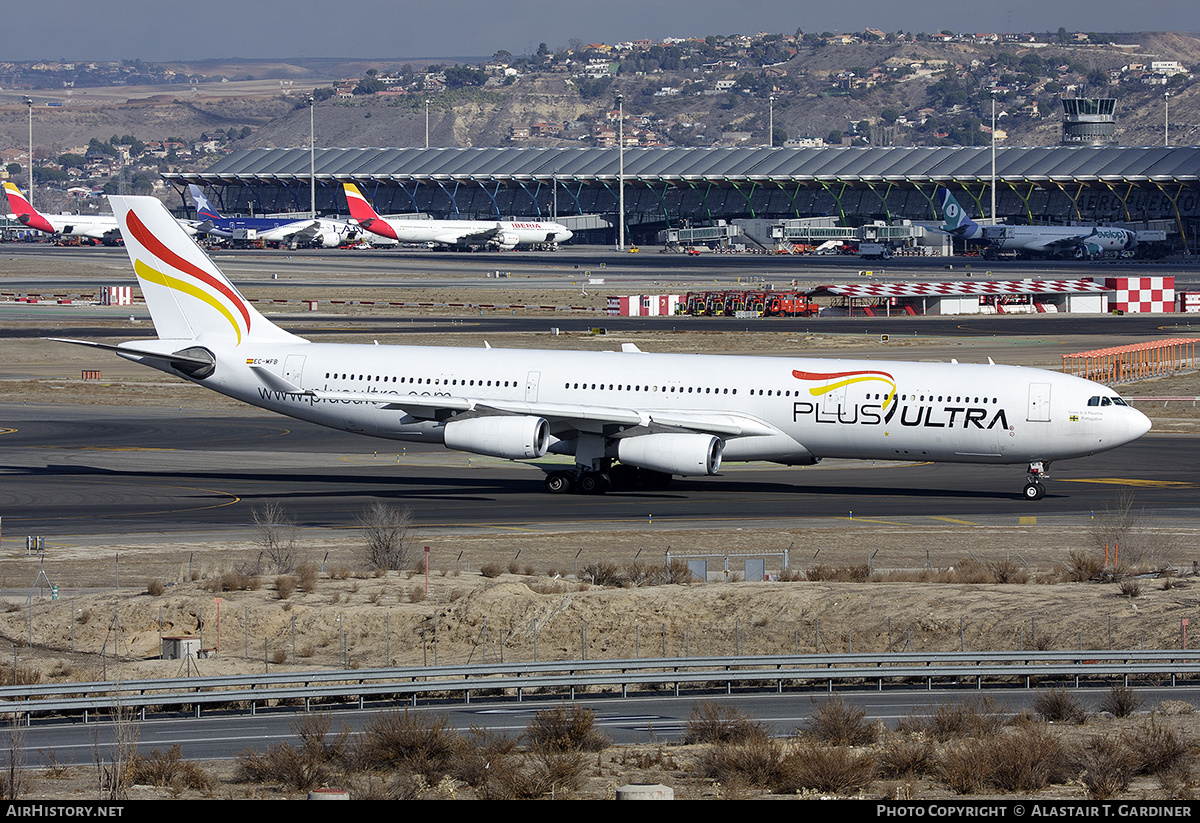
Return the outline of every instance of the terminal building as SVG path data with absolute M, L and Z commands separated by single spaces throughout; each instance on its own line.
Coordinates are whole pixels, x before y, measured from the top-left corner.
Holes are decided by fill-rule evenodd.
M 630 245 L 653 245 L 662 233 L 759 221 L 770 224 L 830 217 L 837 228 L 940 223 L 935 194 L 938 187 L 947 187 L 976 220 L 990 215 L 993 172 L 990 147 L 762 148 L 639 148 L 620 151 L 615 148 L 326 148 L 314 150 L 318 212 L 346 214 L 342 182 L 355 182 L 381 214 L 421 213 L 438 218 L 503 219 L 556 219 L 574 230 L 576 243 L 611 244 L 617 241 L 620 192 L 623 180 L 625 236 Z M 1008 223 L 1114 225 L 1141 231 L 1161 231 L 1173 250 L 1200 251 L 1200 147 L 1059 146 L 997 148 L 994 173 L 997 219 Z M 178 191 L 180 212 L 188 207 L 186 184 L 198 183 L 221 209 L 230 213 L 308 212 L 310 200 L 310 153 L 307 148 L 246 150 L 229 155 L 202 172 L 163 175 Z M 750 241 L 765 246 L 772 240 L 743 233 Z

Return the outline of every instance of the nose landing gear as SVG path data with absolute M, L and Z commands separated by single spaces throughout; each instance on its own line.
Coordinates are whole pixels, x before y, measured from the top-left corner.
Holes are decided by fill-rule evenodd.
M 1039 461 L 1030 463 L 1028 471 L 1028 481 L 1023 490 L 1023 495 L 1026 500 L 1034 501 L 1042 499 L 1045 495 L 1045 490 L 1042 480 L 1048 478 L 1047 470 L 1050 464 Z

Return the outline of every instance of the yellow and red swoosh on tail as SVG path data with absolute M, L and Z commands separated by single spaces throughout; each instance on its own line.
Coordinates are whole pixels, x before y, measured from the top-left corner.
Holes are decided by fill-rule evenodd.
M 886 394 L 882 408 L 886 408 L 894 401 L 896 394 L 896 385 L 893 377 L 890 373 L 874 370 L 866 370 L 826 373 L 807 372 L 799 370 L 793 370 L 793 376 L 798 379 L 808 381 L 823 381 L 823 385 L 810 388 L 809 393 L 814 396 L 819 396 L 855 383 L 870 381 L 879 381 L 887 384 L 889 390 Z
M 181 257 L 158 240 L 140 220 L 131 209 L 126 215 L 126 227 L 142 246 L 168 266 L 199 281 L 199 284 L 157 270 L 140 260 L 136 260 L 134 266 L 136 273 L 144 279 L 190 295 L 210 305 L 226 318 L 233 328 L 240 345 L 243 327 L 231 311 L 212 291 L 215 291 L 228 300 L 241 316 L 245 331 L 249 333 L 251 322 L 250 313 L 243 299 L 229 285 Z

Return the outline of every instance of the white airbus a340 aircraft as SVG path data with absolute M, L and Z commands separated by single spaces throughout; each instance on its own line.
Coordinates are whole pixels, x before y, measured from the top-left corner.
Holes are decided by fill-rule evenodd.
M 1042 480 L 1050 461 L 1092 455 L 1132 441 L 1150 430 L 1149 420 L 1105 386 L 1061 373 L 1009 366 L 643 353 L 630 344 L 619 352 L 581 352 L 311 343 L 270 323 L 247 302 L 156 199 L 109 197 L 160 339 L 109 345 L 78 341 L 194 382 L 252 405 L 327 426 L 385 438 L 443 443 L 447 448 L 515 460 L 534 460 L 548 453 L 574 455 L 574 468 L 550 471 L 545 481 L 548 491 L 598 493 L 610 487 L 663 487 L 673 475 L 716 475 L 724 459 L 810 466 L 824 457 L 1028 465 L 1029 479 L 1023 494 L 1032 501 L 1044 496 Z
M 350 214 L 363 229 L 389 239 L 403 243 L 431 243 L 457 248 L 480 246 L 494 249 L 509 250 L 524 245 L 555 244 L 564 242 L 573 236 L 573 232 L 557 222 L 532 220 L 524 221 L 438 220 L 392 218 L 380 217 L 354 183 L 344 183 L 344 189 Z

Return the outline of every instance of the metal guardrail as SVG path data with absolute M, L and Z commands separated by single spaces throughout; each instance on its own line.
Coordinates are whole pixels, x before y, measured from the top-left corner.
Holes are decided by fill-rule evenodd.
M 786 684 L 820 684 L 831 692 L 835 683 L 874 682 L 881 691 L 885 681 L 913 681 L 932 691 L 937 681 L 959 684 L 970 680 L 979 689 L 985 680 L 1022 682 L 1026 689 L 1041 679 L 1070 680 L 1077 686 L 1083 678 L 1112 680 L 1151 679 L 1176 685 L 1178 679 L 1200 680 L 1200 651 L 1075 651 L 895 653 L 557 661 L 514 664 L 465 665 L 140 680 L 0 687 L 0 713 L 17 715 L 80 714 L 86 722 L 92 712 L 136 709 L 143 715 L 150 709 L 220 707 L 247 703 L 250 712 L 271 701 L 302 701 L 307 709 L 313 700 L 355 702 L 361 707 L 369 699 L 407 699 L 415 705 L 419 696 L 459 692 L 469 704 L 472 692 L 510 692 L 520 701 L 528 689 L 563 690 L 573 699 L 578 688 L 597 687 L 618 690 L 625 697 L 630 687 L 671 688 L 676 696 L 685 688 L 723 684 L 728 693 L 737 684 L 783 691 Z

